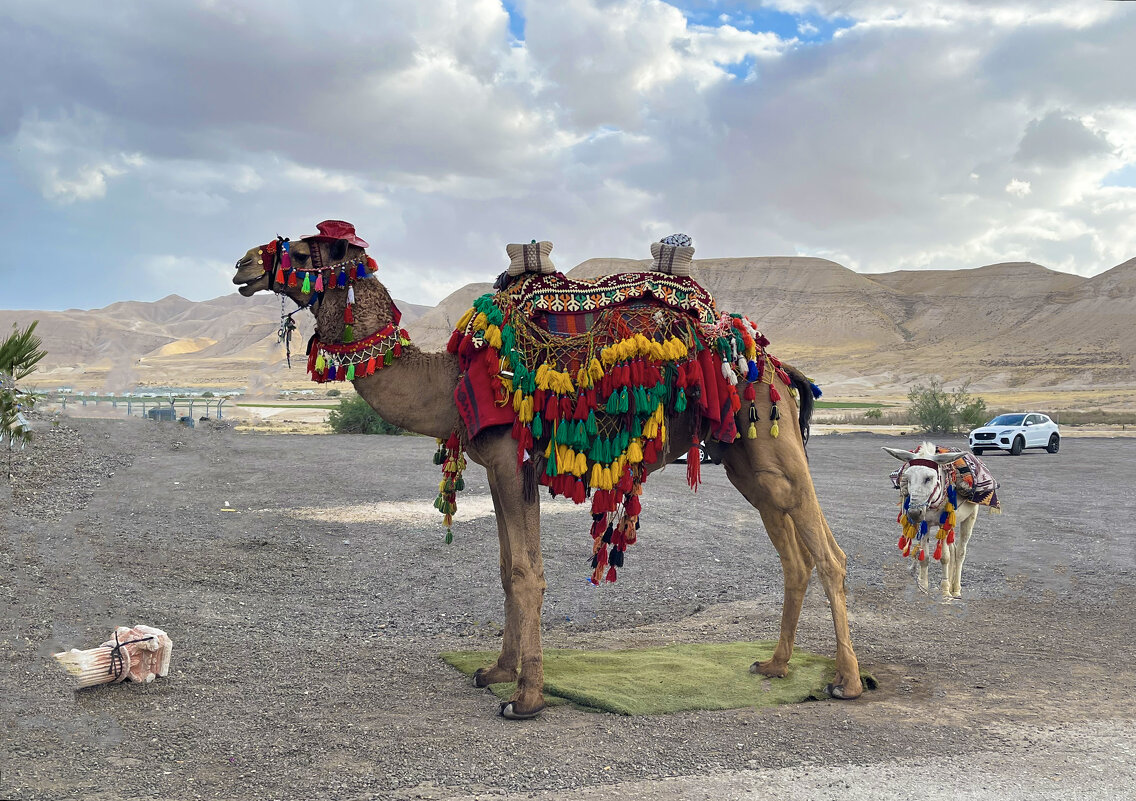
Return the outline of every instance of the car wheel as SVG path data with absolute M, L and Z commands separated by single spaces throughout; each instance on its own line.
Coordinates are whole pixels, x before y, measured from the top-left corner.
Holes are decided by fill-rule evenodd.
M 1047 447 L 1047 452 L 1051 454 L 1055 454 L 1059 452 L 1060 446 L 1060 437 L 1056 434 L 1052 434 Z
M 972 450 L 973 454 L 977 456 L 981 455 L 984 453 L 984 449 L 979 447 L 973 447 Z
M 1024 439 L 1020 436 L 1014 438 L 1014 440 L 1010 449 L 1010 455 L 1017 456 L 1021 454 L 1024 448 Z

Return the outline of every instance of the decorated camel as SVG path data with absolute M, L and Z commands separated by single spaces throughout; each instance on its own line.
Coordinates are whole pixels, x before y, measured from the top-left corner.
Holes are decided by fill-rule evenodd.
M 771 659 L 751 665 L 752 672 L 771 677 L 786 677 L 807 583 L 815 566 L 828 598 L 836 636 L 836 676 L 827 689 L 834 698 L 854 699 L 863 691 L 849 630 L 844 584 L 847 562 L 822 514 L 808 468 L 804 444 L 812 405 L 810 381 L 765 351 L 768 342 L 745 317 L 717 314 L 712 298 L 690 277 L 693 249 L 685 238 L 653 244 L 654 270 L 576 283 L 554 271 L 547 242 L 507 246 L 512 263 L 498 281 L 500 292 L 480 297 L 458 325 L 445 352 L 423 352 L 410 343 L 389 292 L 373 275 L 377 267 L 350 224 L 325 220 L 317 234 L 294 241 L 281 239 L 251 248 L 237 264 L 234 282 L 245 297 L 264 290 L 284 294 L 315 315 L 317 330 L 308 347 L 308 369 L 315 381 L 347 380 L 383 418 L 411 431 L 438 438 L 444 479 L 436 506 L 451 524 L 466 454 L 486 470 L 497 520 L 506 621 L 499 659 L 474 674 L 477 686 L 517 681 L 516 693 L 500 707 L 503 717 L 532 718 L 544 709 L 541 613 L 545 584 L 541 549 L 539 487 L 592 505 L 592 581 L 614 580 L 628 546 L 635 542 L 644 483 L 650 473 L 688 453 L 687 477 L 695 489 L 699 480 L 699 442 L 723 465 L 730 481 L 759 512 L 783 565 L 784 597 L 779 640 Z
M 914 558 L 913 569 L 917 566 L 920 589 L 929 593 L 929 566 L 932 560 L 941 561 L 943 574 L 940 590 L 944 599 L 961 598 L 961 571 L 980 505 L 997 512 L 1001 507 L 996 492 L 998 484 L 982 461 L 971 454 L 938 449 L 931 442 L 924 442 L 913 451 L 883 447 L 885 451 L 905 464 L 892 475 L 893 485 L 902 493 L 898 518 L 902 531 L 898 545 L 904 556 Z M 929 524 L 938 524 L 934 548 L 928 559 Z

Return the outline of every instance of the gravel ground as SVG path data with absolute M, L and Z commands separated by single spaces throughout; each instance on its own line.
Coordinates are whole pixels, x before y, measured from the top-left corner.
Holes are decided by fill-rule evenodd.
M 439 476 L 424 438 L 257 435 L 149 422 L 64 419 L 41 422 L 38 444 L 16 458 L 15 490 L 0 485 L 0 555 L 3 579 L 0 798 L 495 798 L 907 798 L 953 794 L 975 799 L 1131 797 L 1136 783 L 1134 673 L 1135 559 L 1129 525 L 1136 451 L 1126 439 L 1066 439 L 1060 454 L 988 455 L 1001 484 L 1006 514 L 980 517 L 963 577 L 964 601 L 944 604 L 920 594 L 896 550 L 895 495 L 886 477 L 895 462 L 878 447 L 903 441 L 878 435 L 817 436 L 810 447 L 814 478 L 830 523 L 850 558 L 850 610 L 857 655 L 882 685 L 858 701 L 632 718 L 557 708 L 526 724 L 495 718 L 496 700 L 438 661 L 441 650 L 497 648 L 502 617 L 494 520 L 484 514 L 458 522 L 453 545 L 445 546 L 439 515 L 422 515 L 404 502 L 432 500 Z M 545 645 L 587 647 L 776 638 L 781 597 L 780 567 L 755 512 L 730 488 L 720 468 L 704 465 L 704 486 L 692 495 L 681 468 L 654 475 L 648 483 L 641 536 L 615 586 L 587 585 L 587 511 L 560 508 L 545 518 Z M 98 645 L 116 625 L 136 623 L 163 627 L 175 640 L 172 674 L 149 685 L 71 692 L 50 657 L 57 650 Z M 822 591 L 813 582 L 797 639 L 802 648 L 831 655 L 835 644 Z M 485 473 L 472 466 L 458 507 L 484 511 Z M 380 512 L 364 523 L 350 508 L 373 503 Z

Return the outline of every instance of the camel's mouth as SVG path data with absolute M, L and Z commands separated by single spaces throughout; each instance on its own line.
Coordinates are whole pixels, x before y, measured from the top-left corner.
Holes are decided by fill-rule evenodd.
M 262 264 L 257 264 L 251 253 L 238 261 L 235 266 L 236 273 L 231 281 L 239 286 L 238 292 L 246 298 L 257 292 L 268 288 L 268 276 Z

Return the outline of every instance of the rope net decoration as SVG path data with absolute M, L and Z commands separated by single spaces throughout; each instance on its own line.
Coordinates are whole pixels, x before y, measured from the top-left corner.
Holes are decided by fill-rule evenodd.
M 587 283 L 570 281 L 562 276 L 525 275 L 498 292 L 480 296 L 459 321 L 447 345 L 467 374 L 479 358 L 486 364 L 495 404 L 512 411 L 512 435 L 517 443 L 517 465 L 528 485 L 538 483 L 580 505 L 591 498 L 592 582 L 615 581 L 628 547 L 636 542 L 647 468 L 668 454 L 668 418 L 690 412 L 692 423 L 687 458 L 687 480 L 695 492 L 700 483 L 701 439 L 705 434 L 724 442 L 757 437 L 758 414 L 755 405 L 757 386 L 763 384 L 771 403 L 769 435 L 778 437 L 781 395 L 774 385 L 775 377 L 795 396 L 796 390 L 780 362 L 765 351 L 768 341 L 744 315 L 718 314 L 708 293 L 691 278 L 651 273 L 626 273 Z M 749 425 L 740 433 L 734 418 L 747 400 Z

